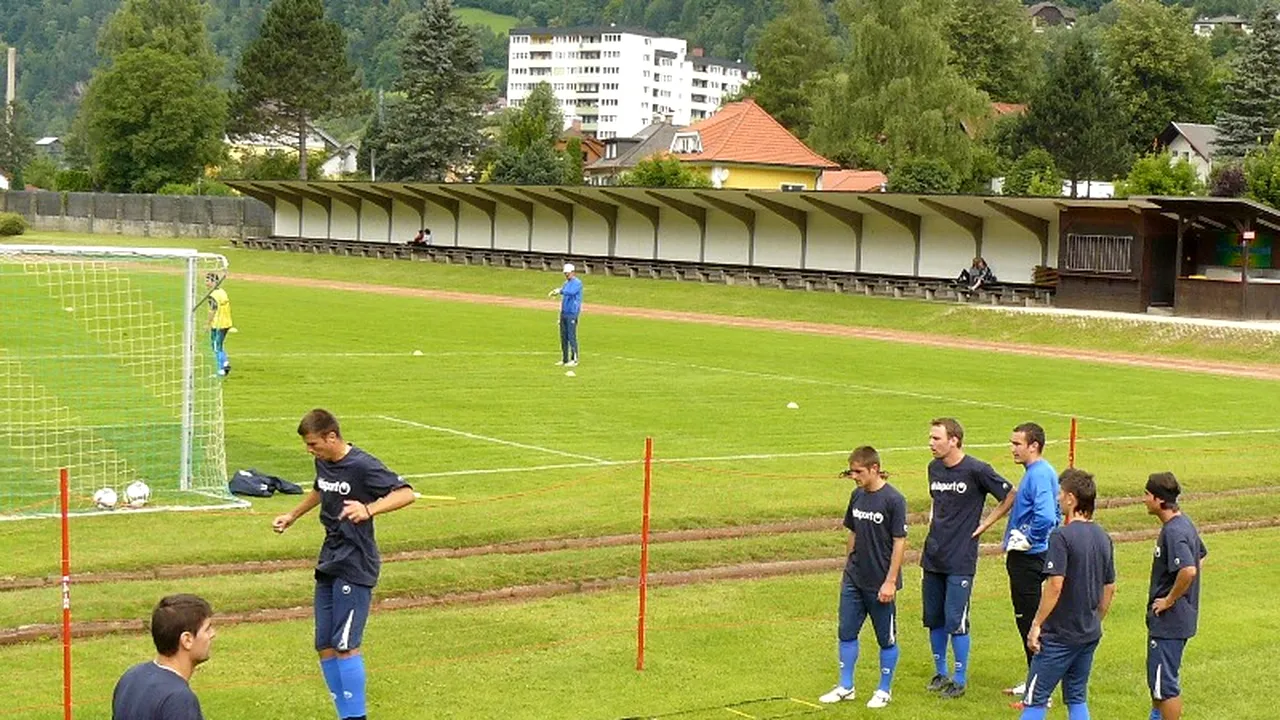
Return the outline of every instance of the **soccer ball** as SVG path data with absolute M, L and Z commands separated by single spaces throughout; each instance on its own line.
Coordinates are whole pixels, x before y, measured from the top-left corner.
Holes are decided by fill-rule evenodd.
M 93 496 L 93 501 L 98 508 L 105 510 L 110 510 L 115 508 L 118 502 L 118 497 L 116 491 L 109 487 L 104 487 L 97 490 Z
M 149 487 L 145 482 L 138 480 L 129 484 L 125 490 L 125 496 L 127 504 L 131 507 L 138 508 L 145 506 L 149 500 L 151 492 Z

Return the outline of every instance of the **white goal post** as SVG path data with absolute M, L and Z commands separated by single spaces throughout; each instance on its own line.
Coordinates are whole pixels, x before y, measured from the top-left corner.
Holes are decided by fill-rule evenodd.
M 57 515 L 59 468 L 69 469 L 71 513 L 112 512 L 93 496 L 107 487 L 123 502 L 127 486 L 140 479 L 151 488 L 147 509 L 186 509 L 243 505 L 227 491 L 222 389 L 207 333 L 207 316 L 198 306 L 207 297 L 206 276 L 225 278 L 228 263 L 222 255 L 179 249 L 0 244 L 0 518 Z

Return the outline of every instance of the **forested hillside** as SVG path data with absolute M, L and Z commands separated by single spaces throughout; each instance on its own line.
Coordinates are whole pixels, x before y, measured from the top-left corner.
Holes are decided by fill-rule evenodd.
M 65 133 L 98 58 L 95 38 L 106 17 L 118 7 L 120 0 L 5 0 L 0 19 L 0 42 L 16 45 L 20 52 L 19 96 L 28 108 L 32 129 L 39 134 Z M 627 26 L 638 26 L 687 39 L 714 56 L 747 59 L 764 24 L 783 10 L 784 0 L 456 0 L 459 6 L 479 8 L 514 17 L 520 24 L 568 26 L 611 22 Z M 405 15 L 421 6 L 412 0 L 324 0 L 330 16 L 345 28 L 353 57 L 368 87 L 388 87 L 399 74 L 397 48 L 405 30 Z M 209 0 L 208 28 L 216 50 L 225 62 L 224 79 L 241 51 L 255 33 L 269 0 Z M 1200 14 L 1252 13 L 1260 0 L 1166 0 L 1167 4 L 1194 5 Z M 479 28 L 487 66 L 498 70 L 505 65 L 505 36 L 486 27 Z M 1091 12 L 1104 4 L 1101 0 L 1063 0 L 1063 4 Z M 842 0 L 828 0 L 829 6 Z

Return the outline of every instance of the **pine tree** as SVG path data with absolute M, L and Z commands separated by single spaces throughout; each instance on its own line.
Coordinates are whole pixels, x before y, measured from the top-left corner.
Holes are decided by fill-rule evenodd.
M 479 119 L 484 105 L 491 95 L 484 73 L 481 51 L 473 31 L 461 24 L 454 14 L 450 0 L 427 0 L 411 27 L 401 54 L 402 76 L 393 89 L 403 94 L 403 100 L 387 106 L 381 138 L 385 145 L 385 156 L 379 159 L 379 178 L 441 181 L 451 169 L 470 163 L 479 151 L 482 143 Z
M 1276 130 L 1280 128 L 1280 22 L 1275 6 L 1258 13 L 1253 24 L 1253 32 L 1242 49 L 1233 79 L 1228 82 L 1226 105 L 1217 122 L 1220 131 L 1217 143 L 1218 153 L 1225 157 L 1242 158 L 1251 150 L 1269 142 Z
M 1046 80 L 1029 105 L 1025 128 L 1032 143 L 1048 151 L 1059 168 L 1072 183 L 1072 197 L 1076 196 L 1078 183 L 1082 180 L 1111 179 L 1126 169 L 1130 155 L 1127 149 L 1123 112 L 1111 84 L 1102 71 L 1094 52 L 1083 34 L 1073 34 L 1062 56 L 1051 58 Z
M 306 141 L 311 125 L 317 118 L 361 108 L 367 99 L 361 88 L 354 66 L 347 60 L 345 35 L 338 24 L 325 18 L 322 0 L 273 0 L 263 20 L 258 36 L 246 49 L 235 72 L 236 88 L 232 97 L 232 129 L 238 134 L 275 133 L 286 129 L 297 134 L 299 161 L 299 179 L 307 180 Z
M 812 99 L 816 82 L 824 75 L 833 71 L 839 56 L 835 41 L 829 30 L 822 6 L 818 0 L 788 0 L 785 12 L 766 25 L 754 50 L 754 60 L 759 76 L 744 88 L 743 94 L 754 98 L 760 106 L 797 136 L 803 137 L 809 132 L 812 113 Z

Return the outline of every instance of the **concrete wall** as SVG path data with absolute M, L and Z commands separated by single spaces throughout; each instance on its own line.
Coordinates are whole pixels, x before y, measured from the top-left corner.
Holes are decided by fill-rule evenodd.
M 0 191 L 0 211 L 20 214 L 37 230 L 160 237 L 247 237 L 269 233 L 292 234 L 297 232 L 296 213 L 293 217 L 294 225 L 288 229 L 276 227 L 290 220 L 288 213 L 277 214 L 267 204 L 249 197 L 172 196 L 95 193 L 65 193 L 41 191 Z

